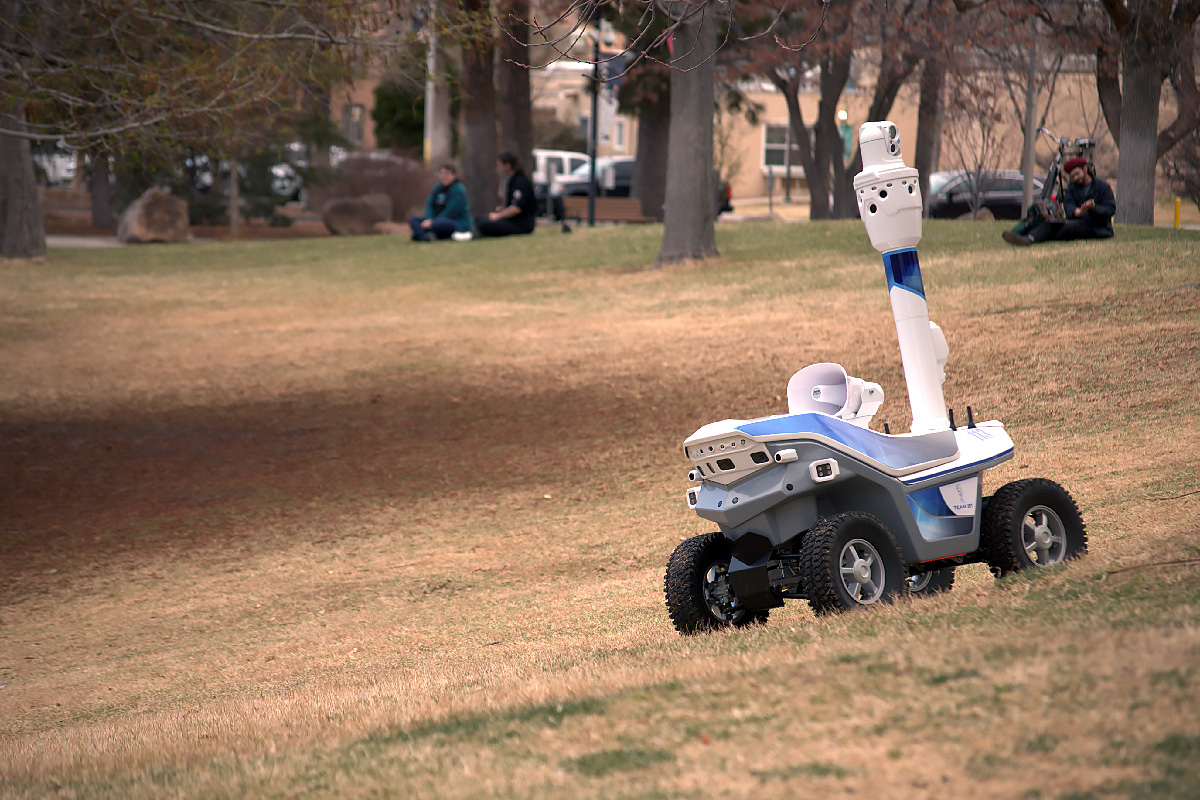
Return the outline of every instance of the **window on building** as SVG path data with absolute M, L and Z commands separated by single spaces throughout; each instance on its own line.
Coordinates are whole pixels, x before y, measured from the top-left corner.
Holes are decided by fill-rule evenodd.
M 614 121 L 613 142 L 613 147 L 616 152 L 626 152 L 626 120 L 618 119 Z
M 763 167 L 783 168 L 788 162 L 788 152 L 790 148 L 790 163 L 793 169 L 802 169 L 799 154 L 799 148 L 790 136 L 790 129 L 788 123 L 767 123 L 764 128 Z M 810 142 L 813 133 L 809 129 Z
M 361 104 L 346 103 L 342 110 L 342 135 L 351 142 L 357 145 L 363 143 L 364 135 L 365 107 Z

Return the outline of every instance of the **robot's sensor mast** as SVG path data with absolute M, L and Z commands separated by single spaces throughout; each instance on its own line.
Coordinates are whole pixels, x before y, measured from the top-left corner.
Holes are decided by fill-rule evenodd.
M 899 132 L 894 124 L 885 121 L 867 123 L 860 129 L 860 146 L 864 168 L 854 181 L 857 204 L 873 245 L 883 256 L 913 418 L 912 431 L 917 434 L 950 428 L 941 385 L 945 378 L 943 370 L 948 354 L 948 346 L 940 329 L 930 321 L 916 249 L 922 235 L 922 206 L 917 170 L 904 165 L 901 157 Z

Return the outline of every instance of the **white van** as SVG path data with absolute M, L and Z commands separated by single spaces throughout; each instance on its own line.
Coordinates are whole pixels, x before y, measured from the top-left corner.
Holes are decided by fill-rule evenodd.
M 590 157 L 585 153 L 573 151 L 538 149 L 532 150 L 535 163 L 531 178 L 534 185 L 539 215 L 547 215 L 549 188 L 555 177 L 567 175 L 590 163 Z

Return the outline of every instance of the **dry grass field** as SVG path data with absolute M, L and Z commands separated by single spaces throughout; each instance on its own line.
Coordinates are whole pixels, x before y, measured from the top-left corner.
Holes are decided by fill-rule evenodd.
M 682 440 L 704 422 L 785 412 L 787 377 L 810 362 L 835 360 L 888 393 L 874 428 L 908 429 L 907 397 L 880 262 L 859 223 L 719 225 L 720 260 L 651 272 L 662 228 L 628 226 L 496 241 L 415 245 L 393 236 L 52 251 L 47 262 L 0 264 L 0 797 L 548 797 L 1197 798 L 1200 782 L 1200 233 L 1120 228 L 1116 240 L 1008 249 L 996 223 L 928 223 L 920 250 L 932 314 L 951 343 L 945 397 L 958 412 L 1006 422 L 1018 456 L 989 475 L 986 493 L 1017 477 L 1050 476 L 1074 493 L 1089 527 L 1090 556 L 1058 570 L 995 581 L 981 565 L 962 568 L 952 593 L 819 620 L 797 602 L 774 612 L 765 626 L 687 638 L 675 634 L 663 606 L 662 569 L 679 539 L 710 530 L 686 508 Z

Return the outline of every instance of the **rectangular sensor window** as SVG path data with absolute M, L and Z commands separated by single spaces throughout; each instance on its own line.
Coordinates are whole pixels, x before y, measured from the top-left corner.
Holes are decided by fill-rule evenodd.
M 817 461 L 810 463 L 809 468 L 810 477 L 815 483 L 825 482 L 833 479 L 837 477 L 839 473 L 839 469 L 836 460 L 832 459 L 824 459 L 826 460 Z

